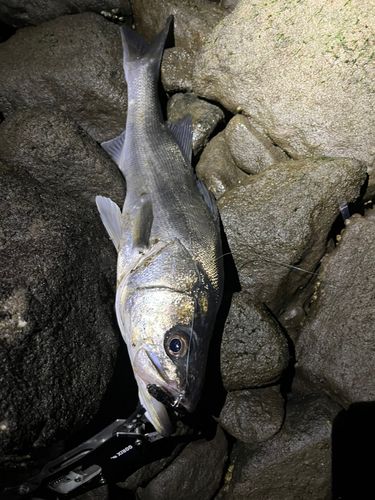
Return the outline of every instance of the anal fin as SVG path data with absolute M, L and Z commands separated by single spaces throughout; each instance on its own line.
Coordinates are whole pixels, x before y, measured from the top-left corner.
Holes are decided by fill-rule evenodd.
M 103 223 L 108 233 L 114 244 L 117 251 L 119 250 L 120 243 L 122 234 L 121 221 L 121 211 L 117 204 L 110 199 L 102 196 L 96 196 L 96 203 Z
M 167 122 L 167 125 L 170 129 L 173 134 L 178 145 L 187 162 L 191 165 L 192 153 L 192 141 L 193 137 L 192 124 L 192 117 L 190 114 L 186 114 L 184 117 L 174 122 Z

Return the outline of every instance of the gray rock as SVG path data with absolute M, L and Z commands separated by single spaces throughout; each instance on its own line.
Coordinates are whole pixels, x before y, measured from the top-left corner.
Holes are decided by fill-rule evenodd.
M 197 165 L 196 170 L 197 176 L 203 180 L 205 184 L 213 193 L 216 199 L 232 188 L 237 186 L 248 179 L 248 175 L 237 167 L 233 160 L 225 140 L 225 132 L 219 132 L 208 144 L 204 150 Z
M 125 198 L 125 182 L 117 166 L 100 146 L 91 138 L 70 118 L 63 112 L 56 110 L 29 109 L 17 112 L 3 122 L 0 127 L 0 158 L 11 163 L 25 168 L 40 184 L 47 191 L 54 193 L 64 193 L 75 199 L 88 202 L 95 205 L 95 195 L 101 195 L 110 197 L 121 207 Z
M 344 4 L 338 0 L 328 3 L 323 0 L 296 3 L 292 10 L 287 2 L 254 2 L 250 0 L 242 0 L 232 13 L 221 21 L 204 42 L 197 57 L 194 69 L 194 92 L 208 99 L 215 100 L 234 113 L 238 107 L 280 147 L 295 159 L 307 156 L 353 157 L 372 165 L 370 185 L 375 183 L 373 172 L 375 155 L 375 150 L 372 138 L 375 133 L 375 70 L 372 38 L 375 28 L 375 19 L 372 13 L 372 4 L 356 0 Z
M 270 387 L 266 388 L 230 392 L 227 396 L 224 407 L 221 411 L 219 418 L 220 425 L 230 434 L 238 440 L 246 443 L 252 445 L 268 440 L 277 433 L 280 429 L 284 419 L 284 400 L 280 392 L 279 387 Z
M 168 101 L 167 110 L 168 121 L 173 122 L 182 118 L 188 113 L 192 116 L 193 128 L 193 135 L 192 146 L 194 155 L 198 154 L 204 147 L 207 143 L 210 136 L 220 121 L 224 119 L 224 113 L 220 108 L 203 100 L 199 99 L 195 94 L 176 94 Z
M 327 398 L 314 396 L 303 398 L 294 397 L 287 405 L 286 420 L 280 433 L 270 440 L 252 447 L 243 443 L 238 443 L 234 445 L 231 462 L 231 478 L 220 493 L 219 500 L 257 500 L 261 499 L 284 500 L 294 500 L 300 498 L 308 500 L 329 500 L 331 496 L 331 429 L 333 420 L 341 408 Z
M 165 50 L 164 53 L 161 68 L 161 81 L 166 92 L 192 92 L 192 74 L 194 59 L 194 53 L 183 48 L 174 47 Z
M 21 29 L 8 40 L 0 45 L 0 110 L 6 118 L 16 110 L 26 107 L 59 107 L 70 115 L 87 132 L 98 142 L 108 140 L 120 134 L 125 127 L 127 94 L 122 65 L 122 53 L 119 27 L 96 14 L 88 13 L 62 17 L 39 26 Z
M 38 25 L 44 22 L 69 14 L 74 14 L 93 11 L 99 14 L 102 10 L 111 12 L 113 8 L 118 16 L 131 16 L 132 12 L 131 7 L 130 0 L 75 0 L 74 3 L 68 0 L 54 0 L 53 2 L 44 0 L 35 0 L 31 2 L 20 2 L 17 0 L 3 0 L 0 5 L 0 21 L 15 27 L 20 28 L 29 25 Z
M 375 397 L 375 377 L 374 373 L 375 355 L 372 348 L 375 319 L 374 303 L 375 299 L 375 260 L 373 250 L 373 245 L 375 234 L 375 217 L 371 213 L 366 218 L 356 214 L 351 217 L 340 242 L 334 251 L 324 257 L 320 272 L 320 286 L 317 292 L 317 299 L 311 307 L 296 346 L 297 361 L 302 373 L 337 400 L 345 404 L 363 401 L 373 401 Z
M 59 436 L 67 435 L 77 426 L 88 422 L 97 411 L 112 375 L 118 347 L 118 331 L 113 311 L 116 261 L 116 254 L 103 229 L 100 219 L 91 206 L 85 206 L 57 193 L 50 194 L 23 169 L 2 164 L 0 171 L 0 210 L 2 214 L 0 228 L 0 284 L 0 355 L 2 362 L 0 377 L 0 450 L 1 462 L 6 461 L 8 453 L 33 455 L 33 450 L 48 445 Z
M 238 272 L 242 287 L 259 300 L 264 301 L 277 315 L 300 287 L 304 287 L 312 275 L 297 271 L 287 266 L 293 265 L 308 271 L 312 272 L 325 253 L 327 236 L 335 219 L 339 215 L 338 196 L 344 196 L 348 202 L 356 198 L 366 175 L 358 162 L 348 159 L 317 158 L 276 164 L 253 176 L 239 186 L 225 193 L 217 202 L 226 235 Z
M 136 30 L 149 41 L 160 31 L 165 24 L 165 20 L 172 14 L 174 15 L 174 35 L 176 47 L 180 47 L 190 51 L 197 51 L 203 41 L 216 25 L 228 12 L 224 9 L 212 2 L 205 0 L 133 0 L 132 4 L 133 8 Z
M 84 493 L 75 497 L 78 500 L 109 500 L 110 496 L 109 495 L 109 489 L 108 485 L 104 485 L 90 491 Z
M 237 5 L 239 0 L 221 0 L 220 2 L 220 6 L 224 8 L 230 10 L 228 11 L 233 11 L 234 9 Z
M 272 144 L 269 139 L 254 128 L 246 117 L 241 115 L 235 115 L 229 122 L 225 130 L 225 138 L 233 158 L 238 167 L 247 173 L 252 174 L 258 173 L 267 167 L 277 162 L 284 161 L 288 159 L 287 155 L 279 148 Z
M 227 441 L 222 430 L 218 426 L 215 438 L 209 441 L 203 439 L 189 443 L 182 452 L 172 463 L 169 467 L 162 472 L 145 487 L 147 488 L 137 490 L 138 498 L 142 500 L 188 500 L 195 498 L 202 500 L 210 500 L 219 486 L 227 456 Z
M 255 301 L 245 292 L 233 293 L 231 305 L 224 329 L 221 348 L 221 372 L 224 386 L 228 390 L 235 390 L 264 385 L 276 381 L 289 363 L 289 353 L 286 339 L 279 325 L 263 305 Z

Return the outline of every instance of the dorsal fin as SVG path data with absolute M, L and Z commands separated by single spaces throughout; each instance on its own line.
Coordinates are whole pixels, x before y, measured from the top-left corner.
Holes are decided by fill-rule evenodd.
M 168 126 L 172 132 L 179 147 L 187 162 L 191 165 L 192 153 L 192 140 L 193 136 L 192 123 L 192 117 L 190 114 L 186 114 L 184 117 L 174 122 L 167 122 Z
M 153 211 L 152 204 L 151 200 L 147 199 L 147 200 L 143 202 L 136 214 L 132 222 L 132 248 L 138 248 L 141 250 L 147 248 L 149 244 L 150 235 L 153 221 Z
M 120 242 L 122 234 L 121 223 L 121 213 L 120 209 L 117 204 L 110 199 L 105 197 L 97 196 L 96 199 L 96 203 L 103 223 L 109 235 L 112 240 L 117 251 L 119 250 Z
M 120 168 L 120 166 L 122 153 L 125 139 L 125 129 L 120 135 L 113 139 L 112 140 L 101 143 L 101 147 L 107 152 L 116 163 Z

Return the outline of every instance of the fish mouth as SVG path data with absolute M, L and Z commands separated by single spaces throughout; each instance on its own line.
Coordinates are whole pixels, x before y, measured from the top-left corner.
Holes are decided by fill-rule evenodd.
M 190 413 L 195 409 L 198 399 L 197 397 L 193 397 L 194 392 L 190 390 L 190 384 L 186 384 L 186 380 L 176 381 L 167 376 L 156 354 L 140 348 L 133 361 L 133 368 L 138 377 L 142 380 L 146 387 L 149 394 L 156 400 L 165 406 L 180 409 L 182 408 Z

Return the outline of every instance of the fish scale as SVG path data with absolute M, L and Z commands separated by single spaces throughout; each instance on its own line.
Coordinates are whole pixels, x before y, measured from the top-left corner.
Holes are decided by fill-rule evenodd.
M 120 329 L 127 346 L 142 405 L 146 410 L 145 414 L 158 432 L 167 437 L 172 430 L 166 407 L 171 404 L 193 412 L 199 399 L 204 377 L 208 349 L 217 311 L 221 300 L 223 282 L 220 235 L 217 210 L 213 197 L 195 175 L 191 165 L 192 124 L 190 115 L 173 124 L 164 123 L 158 99 L 158 82 L 162 53 L 172 18 L 169 18 L 164 29 L 149 44 L 139 35 L 125 26 L 121 28 L 124 52 L 124 67 L 128 88 L 128 112 L 125 133 L 102 145 L 118 165 L 126 179 L 127 193 L 122 210 L 108 198 L 96 197 L 97 205 L 103 222 L 118 252 L 116 306 L 116 314 Z

